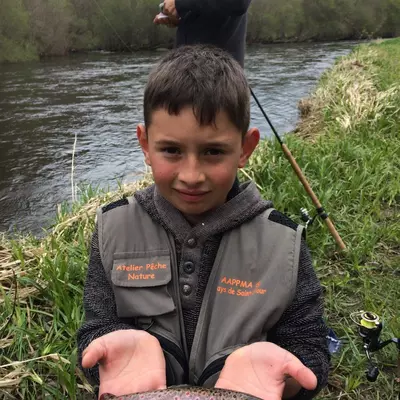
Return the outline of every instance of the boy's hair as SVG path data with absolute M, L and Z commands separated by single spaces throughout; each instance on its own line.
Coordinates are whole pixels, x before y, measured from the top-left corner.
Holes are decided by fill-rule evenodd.
M 144 122 L 148 128 L 151 123 L 152 113 L 159 109 L 165 109 L 170 114 L 178 115 L 183 108 L 191 106 L 195 116 L 200 126 L 215 124 L 217 114 L 221 111 L 225 111 L 229 119 L 243 135 L 248 131 L 250 120 L 250 89 L 244 71 L 238 62 L 228 53 L 219 48 L 208 45 L 192 45 L 190 46 L 183 46 L 169 52 L 167 56 L 163 58 L 151 72 L 144 92 Z

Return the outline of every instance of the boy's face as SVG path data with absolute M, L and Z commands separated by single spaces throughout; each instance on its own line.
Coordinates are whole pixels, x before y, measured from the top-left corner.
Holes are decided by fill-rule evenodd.
M 200 127 L 190 107 L 182 110 L 178 116 L 170 115 L 163 108 L 152 113 L 152 122 L 147 132 L 143 125 L 139 125 L 137 129 L 137 135 L 145 156 L 146 163 L 151 167 L 155 183 L 162 196 L 178 209 L 192 222 L 196 222 L 203 214 L 216 208 L 224 203 L 236 177 L 237 169 L 245 166 L 248 159 L 259 142 L 259 131 L 255 128 L 249 130 L 243 140 L 241 133 L 230 121 L 224 112 L 219 113 L 216 119 L 216 125 Z

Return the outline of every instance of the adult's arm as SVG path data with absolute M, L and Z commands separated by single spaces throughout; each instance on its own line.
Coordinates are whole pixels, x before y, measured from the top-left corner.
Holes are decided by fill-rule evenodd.
M 245 14 L 250 6 L 251 0 L 175 0 L 175 5 L 178 15 L 182 18 L 190 12 L 199 15 L 210 15 L 227 16 L 225 17 L 234 16 L 239 16 Z
M 300 359 L 305 366 L 311 369 L 316 376 L 318 380 L 317 388 L 312 391 L 302 389 L 291 399 L 300 400 L 305 400 L 312 399 L 327 383 L 330 364 L 330 356 L 326 337 L 328 333 L 328 329 L 323 319 L 323 306 L 322 289 L 313 267 L 310 254 L 306 242 L 302 240 L 298 274 L 298 278 L 294 300 L 268 335 L 268 341 L 272 342 L 290 352 Z

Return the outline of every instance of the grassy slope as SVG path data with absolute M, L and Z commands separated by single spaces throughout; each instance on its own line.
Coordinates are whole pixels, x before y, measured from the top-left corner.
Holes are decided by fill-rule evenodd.
M 301 104 L 305 115 L 297 136 L 287 137 L 287 143 L 323 204 L 330 214 L 349 251 L 337 254 L 333 240 L 319 220 L 310 228 L 308 239 L 317 271 L 325 289 L 327 321 L 345 341 L 342 353 L 334 357 L 329 387 L 320 395 L 318 399 L 396 399 L 399 387 L 395 380 L 396 350 L 394 346 L 378 354 L 379 364 L 383 371 L 375 384 L 369 384 L 364 377 L 365 360 L 356 328 L 349 316 L 351 312 L 366 309 L 380 314 L 385 320 L 384 337 L 400 335 L 400 317 L 395 302 L 399 299 L 400 243 L 400 39 L 363 47 L 342 60 L 323 76 L 315 94 Z M 5 321 L 12 312 L 15 294 L 16 305 L 12 322 L 3 329 L 0 321 L 0 397 L 32 399 L 37 398 L 83 398 L 90 388 L 83 381 L 76 367 L 75 332 L 80 324 L 83 312 L 81 302 L 83 285 L 88 257 L 87 246 L 94 223 L 94 211 L 96 206 L 135 189 L 130 187 L 113 194 L 100 194 L 86 191 L 71 212 L 62 207 L 54 229 L 41 241 L 28 238 L 12 241 L 0 240 L 0 320 Z M 276 208 L 285 211 L 299 222 L 299 207 L 314 208 L 276 143 L 265 141 L 244 173 L 254 178 L 266 196 L 274 200 Z M 7 364 L 32 358 L 36 360 L 1 367 Z
M 341 392 L 341 399 L 397 399 L 399 384 L 394 381 L 397 356 L 394 344 L 377 357 L 387 368 L 375 384 L 368 384 L 364 376 L 365 358 L 360 352 L 361 344 L 356 327 L 349 318 L 351 312 L 362 310 L 374 311 L 382 316 L 386 324 L 383 337 L 400 335 L 400 318 L 398 306 L 400 295 L 400 108 L 400 40 L 392 40 L 378 45 L 362 46 L 349 56 L 337 62 L 333 69 L 324 74 L 314 95 L 301 103 L 304 117 L 297 136 L 287 137 L 288 147 L 296 158 L 323 205 L 328 211 L 349 250 L 343 254 L 335 253 L 334 241 L 320 221 L 310 228 L 308 239 L 318 274 L 324 286 L 326 295 L 326 313 L 329 324 L 347 342 L 341 355 L 333 359 L 334 366 L 330 381 L 332 385 L 319 399 L 336 399 Z M 265 142 L 249 166 L 247 173 L 259 184 L 267 198 L 273 198 L 276 208 L 285 210 L 297 221 L 301 206 L 313 211 L 313 206 L 276 144 Z

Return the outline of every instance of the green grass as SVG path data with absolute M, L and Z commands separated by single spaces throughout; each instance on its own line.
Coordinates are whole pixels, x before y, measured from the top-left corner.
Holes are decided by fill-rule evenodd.
M 308 114 L 299 125 L 299 136 L 291 135 L 286 137 L 286 142 L 320 200 L 332 219 L 347 248 L 345 253 L 337 252 L 334 241 L 321 219 L 309 228 L 308 239 L 317 272 L 325 289 L 327 322 L 346 343 L 341 354 L 334 357 L 330 385 L 318 398 L 326 399 L 355 399 L 397 399 L 400 384 L 395 382 L 398 352 L 394 344 L 378 353 L 377 358 L 382 370 L 377 382 L 373 384 L 367 382 L 364 375 L 366 361 L 362 351 L 362 342 L 357 333 L 357 326 L 350 320 L 350 313 L 361 310 L 368 310 L 380 314 L 385 322 L 383 338 L 400 336 L 400 317 L 398 304 L 400 294 L 400 40 L 392 40 L 377 44 L 362 46 L 347 57 L 338 61 L 335 66 L 324 74 L 314 95 L 302 103 L 308 107 Z M 294 219 L 300 222 L 300 208 L 305 207 L 314 213 L 314 207 L 276 142 L 265 141 L 244 173 L 255 180 L 267 198 L 273 199 L 276 208 L 285 211 Z
M 350 318 L 352 311 L 367 310 L 379 313 L 385 322 L 383 339 L 400 335 L 400 316 L 398 312 L 400 259 L 400 39 L 360 47 L 324 74 L 315 93 L 302 103 L 303 118 L 296 135 L 286 136 L 286 142 L 347 246 L 346 252 L 339 252 L 325 225 L 318 218 L 309 229 L 308 238 L 316 269 L 324 288 L 327 322 L 343 340 L 343 351 L 333 357 L 329 386 L 317 397 L 321 400 L 336 399 L 397 400 L 399 385 L 395 380 L 398 351 L 393 344 L 375 355 L 381 372 L 376 383 L 368 383 L 364 374 L 366 362 L 357 328 Z M 79 202 L 70 209 L 65 205 L 60 208 L 57 221 L 41 241 L 34 238 L 0 239 L 0 377 L 0 398 L 61 398 L 82 399 L 91 392 L 76 366 L 75 334 L 83 318 L 82 295 L 88 257 L 89 240 L 94 224 L 94 212 L 98 205 L 132 192 L 138 187 L 122 187 L 115 193 L 104 193 L 88 188 L 81 193 Z M 260 187 L 265 197 L 273 200 L 276 208 L 285 212 L 298 222 L 301 206 L 313 213 L 313 206 L 276 142 L 263 141 L 241 178 L 252 177 Z M 14 309 L 15 282 L 12 270 L 16 275 L 17 288 L 15 312 L 11 323 L 1 328 Z

